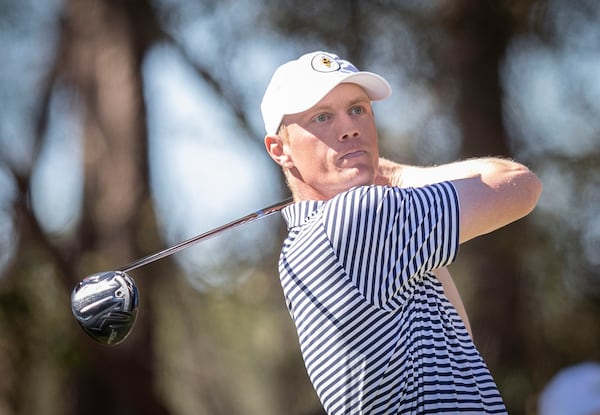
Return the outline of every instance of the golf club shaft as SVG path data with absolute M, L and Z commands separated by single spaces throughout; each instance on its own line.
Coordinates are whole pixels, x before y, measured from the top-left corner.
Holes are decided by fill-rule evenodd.
M 210 238 L 220 233 L 264 217 L 268 216 L 281 210 L 292 203 L 292 197 L 267 207 L 221 226 L 179 243 L 173 246 L 149 255 L 132 262 L 118 269 L 118 271 L 127 272 L 156 261 L 165 257 L 171 255 L 197 243 Z

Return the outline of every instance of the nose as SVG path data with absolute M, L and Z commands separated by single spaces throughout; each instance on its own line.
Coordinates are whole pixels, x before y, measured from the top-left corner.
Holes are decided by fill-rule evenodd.
M 349 116 L 344 116 L 340 121 L 340 128 L 338 138 L 339 141 L 345 141 L 350 139 L 359 137 L 360 133 L 353 119 Z

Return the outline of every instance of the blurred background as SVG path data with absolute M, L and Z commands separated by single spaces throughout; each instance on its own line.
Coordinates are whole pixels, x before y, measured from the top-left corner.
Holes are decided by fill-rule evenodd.
M 323 414 L 303 367 L 292 322 L 283 302 L 277 271 L 278 250 L 286 232 L 278 214 L 205 242 L 176 255 L 131 272 L 141 291 L 140 315 L 132 335 L 118 347 L 104 347 L 87 338 L 70 314 L 70 290 L 86 275 L 119 267 L 141 257 L 288 197 L 279 168 L 265 155 L 259 103 L 275 67 L 312 50 L 332 50 L 362 68 L 383 74 L 394 87 L 393 97 L 376 105 L 382 155 L 407 164 L 432 165 L 475 156 L 495 155 L 515 158 L 532 168 L 544 181 L 544 192 L 534 214 L 493 234 L 467 243 L 450 269 L 463 296 L 478 345 L 495 378 L 511 414 L 535 414 L 539 392 L 558 369 L 584 360 L 600 360 L 600 67 L 600 10 L 594 0 L 428 0 L 306 0 L 302 2 L 275 0 L 0 0 L 0 399 L 0 414 L 174 414 L 264 414 L 316 415 Z

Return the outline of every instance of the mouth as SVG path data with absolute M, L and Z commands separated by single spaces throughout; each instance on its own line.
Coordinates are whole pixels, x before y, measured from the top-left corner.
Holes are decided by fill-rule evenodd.
M 341 161 L 350 160 L 361 157 L 367 154 L 366 151 L 360 150 L 356 150 L 349 152 L 340 157 L 340 159 Z

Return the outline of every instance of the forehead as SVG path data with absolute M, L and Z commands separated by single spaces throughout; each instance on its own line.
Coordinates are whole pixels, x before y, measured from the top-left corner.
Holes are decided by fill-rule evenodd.
M 341 83 L 335 87 L 323 97 L 320 101 L 310 108 L 302 112 L 295 114 L 289 114 L 283 117 L 285 119 L 294 118 L 301 115 L 332 107 L 336 105 L 344 106 L 365 101 L 370 102 L 370 98 L 364 89 L 359 85 L 351 83 Z
M 341 83 L 334 88 L 328 93 L 316 104 L 312 107 L 300 113 L 285 115 L 282 120 L 282 125 L 288 125 L 296 123 L 302 123 L 308 120 L 317 112 L 334 110 L 336 107 L 344 109 L 358 103 L 370 103 L 371 101 L 365 90 L 359 85 L 351 83 Z
M 328 93 L 316 104 L 312 108 L 318 107 L 331 102 L 340 101 L 338 100 L 350 101 L 365 100 L 370 101 L 369 97 L 365 90 L 360 86 L 356 84 L 350 83 L 341 83 L 334 88 Z

